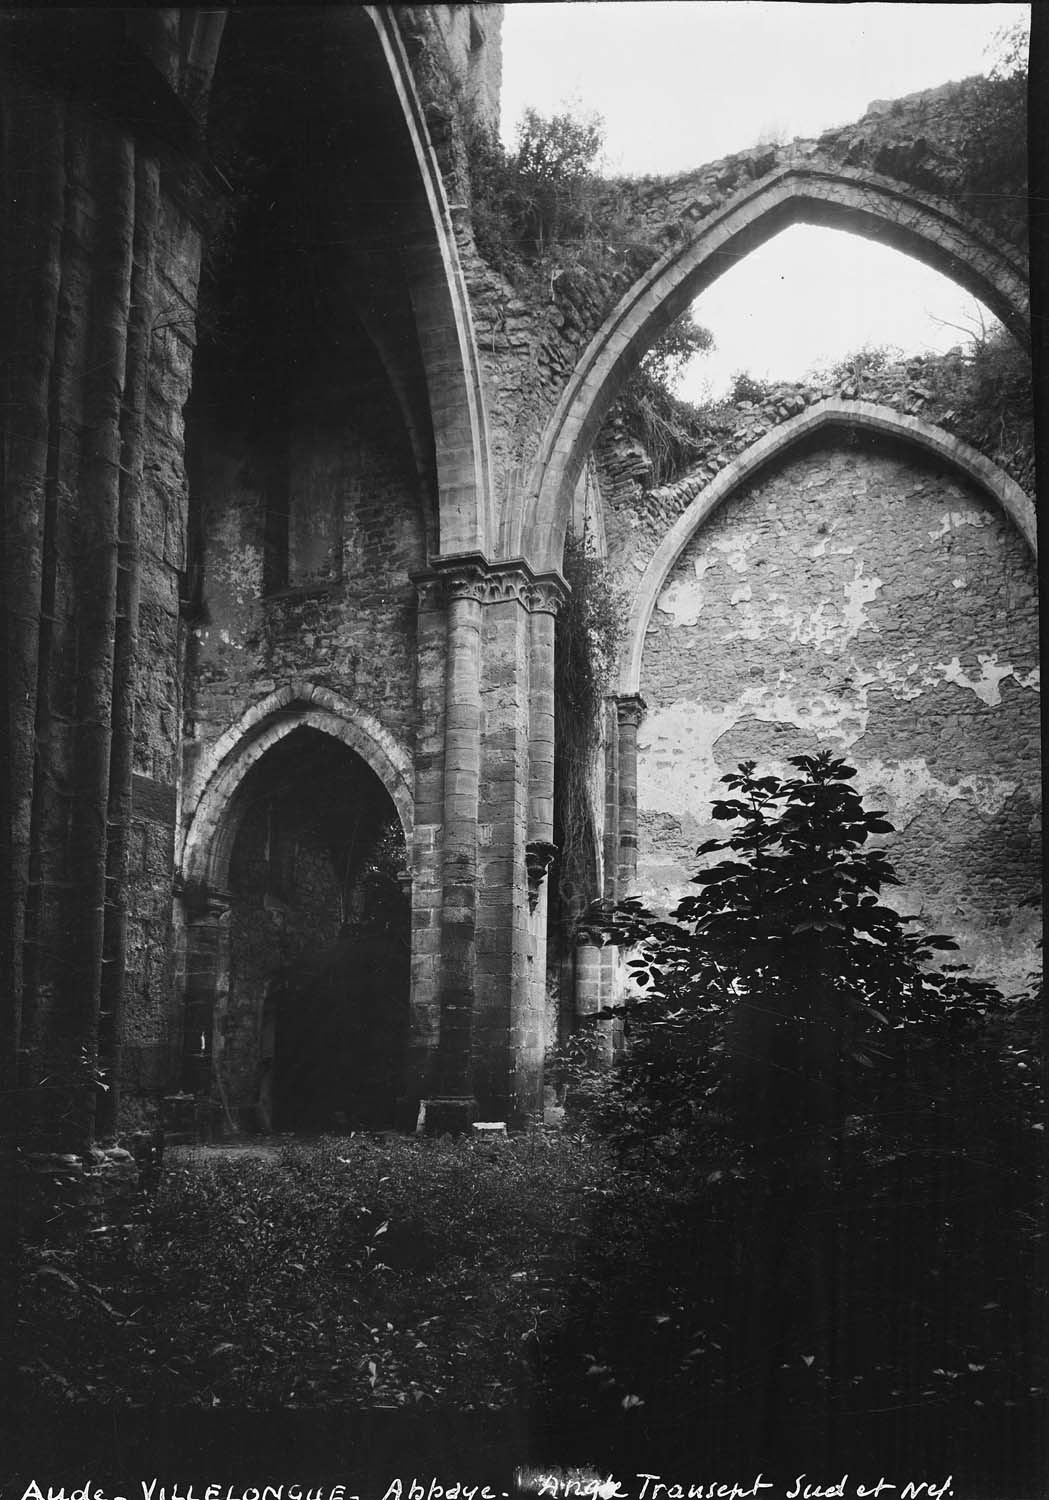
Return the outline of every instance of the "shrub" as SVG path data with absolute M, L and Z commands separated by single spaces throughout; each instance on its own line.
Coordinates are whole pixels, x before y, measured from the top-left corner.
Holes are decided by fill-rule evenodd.
M 629 1046 L 613 1077 L 588 1100 L 602 1129 L 620 1146 L 621 1166 L 589 1275 L 597 1290 L 580 1301 L 577 1332 L 602 1382 L 575 1376 L 588 1404 L 642 1402 L 659 1440 L 702 1417 L 705 1452 L 797 1464 L 911 1461 L 916 1435 L 895 1413 L 920 1412 L 922 1451 L 958 1468 L 1003 1439 L 981 1408 L 1033 1412 L 1044 1375 L 1034 1340 L 1015 1335 L 1030 1324 L 1043 1277 L 1038 1216 L 1038 1086 L 1030 1045 L 1030 1007 L 1007 1004 L 994 988 L 939 957 L 954 947 L 949 937 L 919 933 L 883 899 L 897 877 L 879 840 L 893 831 L 881 813 L 864 809 L 849 766 L 827 753 L 794 759 L 794 776 L 758 775 L 754 763 L 743 763 L 712 812 L 735 829 L 697 851 L 715 858 L 669 920 L 629 902 L 595 918 L 616 941 L 640 945 L 635 967 L 643 993 L 628 1006 Z
M 990 77 L 975 79 L 966 125 L 959 140 L 959 160 L 962 170 L 961 190 L 978 216 L 988 219 L 1001 234 L 1022 245 L 1027 239 L 1026 206 L 1028 147 L 1027 110 L 1028 86 L 1026 28 L 1015 27 L 1001 34 L 999 55 Z
M 713 349 L 713 334 L 693 321 L 691 310 L 684 311 L 646 353 L 618 398 L 618 413 L 632 436 L 641 444 L 652 464 L 652 485 L 658 487 L 679 477 L 701 450 L 710 430 L 709 410 L 677 397 L 672 390 L 685 365 L 695 356 Z
M 680 903 L 671 921 L 652 915 L 633 900 L 617 908 L 610 929 L 620 940 L 640 944 L 632 966 L 644 993 L 630 1008 L 632 1047 L 622 1073 L 625 1097 L 650 1104 L 645 1116 L 617 1128 L 646 1135 L 668 1130 L 707 1130 L 716 1118 L 739 1149 L 759 1148 L 763 1160 L 793 1158 L 815 1132 L 856 1133 L 864 1119 L 877 1115 L 890 1091 L 924 1085 L 929 1093 L 916 1107 L 934 1109 L 949 1059 L 985 1035 L 987 1018 L 1003 1010 L 1001 994 L 956 964 L 931 965 L 934 956 L 957 947 L 948 936 L 910 930 L 916 919 L 900 915 L 883 900 L 883 890 L 899 883 L 886 851 L 870 842 L 894 831 L 881 812 L 866 810 L 851 783 L 856 770 L 825 752 L 793 759 L 794 778 L 758 775 L 751 761 L 723 779 L 732 795 L 714 804 L 713 817 L 741 824 L 730 836 L 705 842 L 698 854 L 723 856 L 693 877 L 700 890 Z
M 529 107 L 518 126 L 516 150 L 507 154 L 491 133 L 467 109 L 464 124 L 471 188 L 474 232 L 481 255 L 512 278 L 521 272 L 521 263 L 537 263 L 556 246 L 584 239 L 590 232 L 596 188 L 595 167 L 605 140 L 602 120 L 596 114 L 580 118 L 567 111 L 547 118 Z

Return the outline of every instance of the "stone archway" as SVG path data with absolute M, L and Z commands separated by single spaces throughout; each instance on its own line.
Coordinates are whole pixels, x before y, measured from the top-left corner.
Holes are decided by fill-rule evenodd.
M 981 488 L 1011 520 L 1037 558 L 1036 514 L 1030 497 L 1000 467 L 961 440 L 923 420 L 869 401 L 821 401 L 765 435 L 725 468 L 696 497 L 668 531 L 645 568 L 633 600 L 621 658 L 618 693 L 627 697 L 642 692 L 641 666 L 645 635 L 658 597 L 683 550 L 705 521 L 751 478 L 769 466 L 782 461 L 789 451 L 820 431 L 835 428 L 859 430 L 900 440 L 943 462 Z
M 414 821 L 411 757 L 398 741 L 371 716 L 331 690 L 306 682 L 296 682 L 272 693 L 251 707 L 203 754 L 186 789 L 184 801 L 189 813 L 178 861 L 184 885 L 223 888 L 227 877 L 231 834 L 226 815 L 238 786 L 255 762 L 296 727 L 313 727 L 340 740 L 363 759 L 385 788 L 398 811 L 405 837 L 410 839 Z
M 669 323 L 732 265 L 789 225 L 809 222 L 878 239 L 927 264 L 976 295 L 1025 343 L 1029 340 L 1028 294 L 1024 269 L 990 229 L 960 213 L 952 204 L 866 170 L 794 164 L 785 165 L 743 190 L 707 218 L 686 245 L 671 249 L 624 295 L 587 346 L 545 428 L 535 467 L 531 495 L 517 521 L 522 533 L 512 541 L 549 567 L 559 560 L 573 491 L 585 458 L 626 374 Z
M 281 9 L 230 14 L 221 41 L 212 44 L 214 72 L 207 127 L 212 138 L 237 112 L 223 102 L 256 89 L 258 113 L 281 118 L 281 146 L 298 131 L 309 131 L 312 112 L 328 118 L 324 140 L 341 132 L 338 149 L 324 165 L 329 174 L 344 167 L 346 176 L 300 201 L 283 199 L 279 150 L 260 149 L 268 168 L 278 168 L 272 190 L 278 213 L 271 230 L 279 230 L 282 216 L 316 218 L 315 243 L 338 242 L 341 256 L 331 265 L 314 264 L 310 274 L 338 289 L 339 315 L 358 320 L 389 384 L 431 504 L 435 549 L 443 553 L 489 549 L 493 531 L 488 421 L 469 300 L 447 195 L 397 19 L 384 6 L 333 7 L 305 18 Z M 273 57 L 286 56 L 312 76 L 307 105 L 293 116 L 285 86 Z M 293 229 L 293 252 L 298 255 L 312 236 Z M 265 303 L 251 305 L 249 323 L 265 319 Z M 278 236 L 271 231 L 269 259 L 277 265 Z M 279 343 L 265 358 L 278 360 L 290 357 Z M 316 140 L 298 159 L 312 161 L 319 147 Z M 240 130 L 255 128 L 251 113 L 238 120 Z M 238 269 L 238 291 L 250 279 Z
M 185 1010 L 184 1087 L 208 1100 L 214 1129 L 315 1129 L 396 1124 L 406 1087 L 410 1014 L 410 886 L 408 841 L 412 827 L 407 757 L 385 731 L 327 691 L 302 685 L 272 695 L 248 713 L 210 750 L 195 779 L 198 795 L 184 845 L 182 898 Z
M 436 455 L 439 507 L 439 547 L 446 554 L 488 549 L 495 535 L 487 417 L 470 305 L 444 184 L 436 165 L 422 109 L 396 22 L 385 7 L 367 6 L 402 114 L 400 120 L 418 175 L 421 190 L 412 233 L 401 233 L 401 257 L 405 266 L 427 384 Z

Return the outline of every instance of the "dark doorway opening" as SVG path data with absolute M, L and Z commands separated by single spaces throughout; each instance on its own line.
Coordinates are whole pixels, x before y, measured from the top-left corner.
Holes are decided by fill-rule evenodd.
M 251 769 L 238 792 L 238 828 L 231 854 L 230 975 L 228 993 L 216 1017 L 215 1084 L 218 1100 L 234 1125 L 262 1131 L 309 1131 L 389 1127 L 398 1123 L 398 1101 L 403 1093 L 409 1014 L 410 903 L 405 840 L 391 797 L 365 762 L 345 745 L 318 730 L 302 726 L 288 734 Z

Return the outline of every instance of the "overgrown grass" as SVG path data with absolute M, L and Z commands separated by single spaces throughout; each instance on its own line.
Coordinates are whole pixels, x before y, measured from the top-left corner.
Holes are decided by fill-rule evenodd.
M 598 1146 L 540 1135 L 492 1143 L 346 1137 L 290 1146 L 274 1158 L 198 1155 L 167 1167 L 158 1195 L 141 1223 L 81 1237 L 64 1249 L 25 1250 L 19 1311 L 21 1388 L 24 1400 L 141 1406 L 172 1404 L 251 1407 L 448 1405 L 464 1411 L 500 1407 L 529 1394 L 534 1355 L 548 1330 L 563 1318 L 573 1256 L 586 1235 L 606 1160 Z

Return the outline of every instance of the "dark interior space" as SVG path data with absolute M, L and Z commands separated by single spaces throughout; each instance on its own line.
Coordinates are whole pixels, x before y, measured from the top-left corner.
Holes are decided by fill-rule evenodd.
M 391 800 L 372 771 L 349 748 L 316 730 L 300 727 L 269 751 L 245 778 L 240 824 L 231 857 L 231 966 L 227 1003 L 218 1020 L 217 1083 L 221 1103 L 238 1124 L 259 1130 L 320 1130 L 393 1125 L 400 1093 L 408 1022 L 409 912 L 404 838 Z

